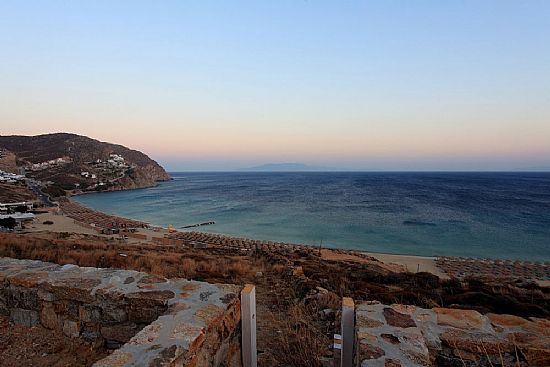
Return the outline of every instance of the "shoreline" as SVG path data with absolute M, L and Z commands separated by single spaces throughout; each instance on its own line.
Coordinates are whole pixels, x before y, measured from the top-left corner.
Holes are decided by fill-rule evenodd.
M 388 271 L 413 273 L 426 272 L 447 280 L 454 277 L 463 278 L 470 276 L 479 276 L 530 279 L 545 287 L 550 286 L 550 263 L 535 263 L 528 261 L 520 261 L 443 256 L 428 256 L 384 253 L 360 250 L 325 247 L 320 249 L 315 246 L 244 238 L 206 232 L 173 230 L 160 226 L 153 226 L 148 223 L 111 215 L 90 208 L 75 201 L 69 197 L 65 200 L 60 200 L 60 213 L 50 213 L 37 215 L 37 220 L 27 232 L 66 232 L 79 234 L 104 236 L 109 239 L 119 235 L 125 240 L 141 243 L 173 245 L 183 245 L 194 248 L 211 247 L 248 251 L 259 249 L 269 252 L 286 252 L 305 251 L 305 253 L 314 253 L 325 260 L 343 262 L 351 261 L 368 265 L 375 265 Z M 106 220 L 125 224 L 119 229 L 136 228 L 136 233 L 104 234 L 99 232 L 107 227 L 93 225 L 91 221 L 96 218 Z M 63 207 L 69 203 L 72 213 L 65 213 Z M 51 220 L 54 225 L 43 225 L 43 220 Z M 125 223 L 138 225 L 126 227 Z
M 438 255 L 421 255 L 398 253 L 392 253 L 380 252 L 369 250 L 364 250 L 352 248 L 327 246 L 321 248 L 324 249 L 349 252 L 359 252 L 374 257 L 378 256 L 401 257 L 409 257 L 427 260 L 434 260 L 440 257 L 458 257 L 460 256 Z M 73 194 L 66 198 L 74 204 L 90 210 L 102 213 L 110 216 L 122 218 L 133 221 L 146 223 L 151 228 L 159 228 L 169 232 L 169 228 L 162 225 L 153 224 L 136 218 L 122 217 L 116 214 L 106 213 L 74 200 L 71 198 L 86 194 L 97 194 L 121 191 L 144 189 L 148 187 L 143 188 L 136 188 L 125 190 L 115 190 L 103 192 L 84 192 Z M 230 238 L 242 238 L 254 241 L 266 241 L 291 246 L 306 246 L 315 249 L 319 248 L 316 245 L 304 243 L 293 243 L 280 241 L 276 241 L 271 239 L 260 239 L 244 236 L 239 236 L 223 233 L 200 231 L 200 232 L 216 236 L 224 236 Z M 178 228 L 174 230 L 177 232 L 194 232 L 193 228 L 200 228 L 200 226 L 190 228 Z
M 407 253 L 393 252 L 383 252 L 372 250 L 349 247 L 341 247 L 325 245 L 321 249 L 328 249 L 337 251 L 354 252 L 359 252 L 374 257 L 379 256 L 397 257 L 410 257 L 425 260 L 435 260 L 439 258 L 456 258 L 500 261 L 498 260 L 509 261 L 534 262 L 533 260 L 516 258 L 493 257 L 464 255 L 451 255 L 439 254 L 423 255 Z M 73 203 L 87 209 L 105 214 L 110 216 L 122 218 L 133 221 L 145 223 L 152 228 L 159 228 L 168 231 L 168 227 L 162 225 L 152 224 L 140 219 L 128 217 L 122 217 L 116 214 L 106 213 L 71 199 L 74 196 L 78 196 L 84 194 L 98 194 L 121 191 L 128 191 L 126 190 L 113 190 L 104 192 L 88 192 L 76 194 L 66 197 Z M 292 246 L 306 246 L 313 249 L 318 249 L 318 245 L 305 243 L 297 243 L 281 241 L 270 239 L 262 239 L 251 237 L 244 235 L 238 235 L 216 232 L 202 231 L 196 230 L 207 235 L 218 236 L 223 236 L 231 238 L 245 239 L 255 241 L 264 241 L 282 244 Z M 189 230 L 192 228 L 173 228 L 179 232 L 195 232 Z M 141 188 L 127 189 L 129 190 L 146 189 Z M 535 260 L 539 262 L 546 262 L 543 260 Z M 157 183 L 158 184 L 166 181 L 162 181 Z
M 382 264 L 383 268 L 392 271 L 401 272 L 405 271 L 412 272 L 428 272 L 445 279 L 450 277 L 436 265 L 437 256 L 428 256 L 382 253 L 352 249 L 327 247 L 323 247 L 321 251 L 322 257 L 328 260 L 343 261 L 352 261 L 366 263 L 372 263 L 372 259 Z M 71 205 L 80 207 L 85 211 L 101 214 L 116 219 L 144 223 L 147 227 L 138 229 L 138 233 L 141 232 L 147 236 L 147 241 L 152 241 L 156 235 L 173 239 L 179 235 L 192 234 L 201 234 L 230 241 L 235 240 L 257 243 L 268 244 L 288 249 L 305 249 L 316 252 L 320 249 L 312 245 L 298 244 L 231 236 L 229 235 L 198 231 L 185 231 L 178 229 L 171 232 L 167 227 L 152 225 L 146 222 L 105 213 L 82 204 L 72 199 L 75 194 L 66 198 Z M 59 213 L 55 214 L 50 213 L 37 215 L 38 221 L 52 220 L 55 225 L 44 225 L 36 222 L 30 232 L 46 231 L 59 232 L 68 232 L 106 236 L 112 237 L 112 235 L 101 235 L 96 231 L 101 227 L 91 227 L 91 223 L 87 223 L 74 218 L 63 212 L 63 200 L 59 200 Z M 75 223 L 82 222 L 85 226 Z

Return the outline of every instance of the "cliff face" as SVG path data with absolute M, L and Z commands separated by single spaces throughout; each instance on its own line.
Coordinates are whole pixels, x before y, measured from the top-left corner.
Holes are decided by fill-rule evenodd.
M 25 169 L 26 175 L 44 182 L 49 181 L 65 190 L 78 189 L 89 191 L 120 190 L 146 187 L 154 185 L 158 181 L 163 181 L 171 179 L 166 171 L 156 162 L 143 153 L 120 145 L 103 142 L 83 136 L 64 133 L 56 133 L 36 136 L 0 136 L 0 148 L 15 154 L 17 166 Z

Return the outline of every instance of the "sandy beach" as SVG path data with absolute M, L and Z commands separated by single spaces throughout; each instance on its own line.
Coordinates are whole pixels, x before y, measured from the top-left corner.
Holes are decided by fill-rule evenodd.
M 437 257 L 429 257 L 361 252 L 361 255 L 368 255 L 368 257 L 356 255 L 356 251 L 350 251 L 339 249 L 322 249 L 322 257 L 328 260 L 345 261 L 353 261 L 363 263 L 372 263 L 371 257 L 380 262 L 382 267 L 395 272 L 428 272 L 443 278 L 448 278 L 448 275 L 437 266 L 435 261 Z M 38 214 L 34 221 L 26 226 L 25 232 L 42 232 L 46 231 L 55 232 L 65 232 L 90 235 L 96 235 L 101 237 L 110 238 L 114 235 L 104 235 L 84 224 L 78 224 L 78 221 L 63 214 L 49 212 L 42 214 Z M 138 233 L 146 235 L 146 239 L 129 238 L 128 241 L 142 243 L 152 241 L 153 238 L 162 238 L 170 234 L 169 230 L 162 228 L 140 228 Z M 53 222 L 53 224 L 43 224 L 48 221 Z
M 266 251 L 286 252 L 298 250 L 317 252 L 316 248 L 303 245 L 285 244 L 232 237 L 204 232 L 186 231 L 170 231 L 166 228 L 150 227 L 144 226 L 136 229 L 136 233 L 102 234 L 100 226 L 96 224 L 112 221 L 116 223 L 139 223 L 128 219 L 112 216 L 90 209 L 69 201 L 69 215 L 62 212 L 66 204 L 62 204 L 61 211 L 38 214 L 34 221 L 26 226 L 25 232 L 65 232 L 77 234 L 98 236 L 106 239 L 119 238 L 126 243 L 151 243 L 173 245 L 200 246 L 224 248 L 233 248 L 240 251 L 249 251 L 260 248 Z M 403 273 L 427 272 L 444 279 L 455 277 L 462 278 L 473 275 L 491 277 L 516 278 L 536 281 L 541 286 L 550 287 L 550 265 L 525 261 L 470 259 L 447 257 L 436 257 L 377 253 L 352 250 L 323 248 L 320 255 L 325 260 L 351 262 L 375 265 L 392 272 Z M 53 224 L 43 224 L 46 222 L 53 222 Z
M 428 272 L 445 279 L 450 277 L 436 265 L 436 257 L 429 257 L 409 255 L 404 255 L 386 254 L 367 252 L 361 252 L 372 257 L 381 262 L 390 270 L 396 271 L 419 272 Z M 324 250 L 323 255 L 326 259 L 343 260 L 354 260 L 361 261 L 361 257 L 347 254 L 339 254 L 331 250 Z

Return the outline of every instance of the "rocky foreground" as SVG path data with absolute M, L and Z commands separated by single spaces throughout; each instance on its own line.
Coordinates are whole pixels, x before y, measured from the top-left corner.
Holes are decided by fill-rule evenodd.
M 534 325 L 544 325 L 550 317 L 550 290 L 529 282 L 495 278 L 491 280 L 471 278 L 442 280 L 428 273 L 395 273 L 376 262 L 326 260 L 313 249 L 296 249 L 260 247 L 251 251 L 241 251 L 233 247 L 216 246 L 203 248 L 149 243 L 131 239 L 126 241 L 86 234 L 37 232 L 26 234 L 0 234 L 0 256 L 47 261 L 63 264 L 136 270 L 168 278 L 183 278 L 216 283 L 236 284 L 253 283 L 257 289 L 259 366 L 326 366 L 332 355 L 331 341 L 334 333 L 339 333 L 341 296 L 352 297 L 358 305 L 365 301 L 376 301 L 386 305 L 399 304 L 417 306 L 398 308 L 399 315 L 387 310 L 388 317 L 382 312 L 375 318 L 380 322 L 399 325 L 402 320 L 405 330 L 384 331 L 386 327 L 376 322 L 365 332 L 375 336 L 373 345 L 384 350 L 384 358 L 391 358 L 392 336 L 386 344 L 383 334 L 397 333 L 397 337 L 407 338 L 414 330 L 406 326 L 412 318 L 421 332 L 422 328 L 440 325 L 438 314 L 437 324 L 421 323 L 415 317 L 405 317 L 408 310 L 441 308 L 454 309 L 453 315 L 466 315 L 464 323 L 476 326 L 481 322 L 482 328 L 465 328 L 459 336 L 456 354 L 449 349 L 455 339 L 437 332 L 436 337 L 447 346 L 443 350 L 443 355 L 454 356 L 447 365 L 463 367 L 461 359 L 474 358 L 464 352 L 475 347 L 482 348 L 474 356 L 484 356 L 483 346 L 502 348 L 506 363 L 515 357 L 515 349 L 510 349 L 510 345 L 494 339 L 503 335 L 498 327 L 490 324 L 496 335 L 484 325 L 496 318 L 490 314 L 507 314 L 517 316 L 509 319 L 514 322 L 521 320 L 529 328 Z M 527 339 L 520 333 L 516 342 L 520 366 L 537 366 L 542 364 L 528 363 L 527 356 L 539 345 L 537 337 Z M 485 338 L 482 345 L 470 344 L 469 336 Z M 485 359 L 486 363 L 466 362 L 467 366 L 491 366 Z M 491 357 L 492 366 L 505 366 L 497 361 Z M 418 340 L 430 348 L 426 341 Z M 400 342 L 406 349 L 408 343 Z M 519 327 L 518 332 L 527 332 Z M 427 312 L 434 315 L 439 311 Z
M 185 366 L 218 366 L 220 363 L 209 363 L 213 357 L 209 353 L 213 351 L 225 366 L 240 366 L 239 342 L 237 326 L 240 317 L 238 298 L 240 287 L 232 285 L 217 285 L 181 279 L 166 279 L 135 271 L 91 268 L 83 268 L 73 265 L 60 265 L 37 261 L 0 258 L 0 315 L 9 317 L 15 324 L 30 327 L 40 325 L 48 329 L 55 330 L 75 339 L 81 338 L 95 345 L 117 350 L 106 358 L 95 363 L 96 367 L 141 365 L 146 366 L 182 365 L 181 361 L 185 361 Z
M 511 315 L 489 313 L 485 315 L 473 310 L 442 308 L 425 309 L 409 305 L 396 304 L 388 306 L 375 301 L 361 303 L 357 306 L 356 319 L 357 356 L 362 366 L 405 366 L 412 367 L 435 366 L 455 367 L 466 366 L 550 366 L 550 322 L 546 319 L 532 317 L 528 319 Z

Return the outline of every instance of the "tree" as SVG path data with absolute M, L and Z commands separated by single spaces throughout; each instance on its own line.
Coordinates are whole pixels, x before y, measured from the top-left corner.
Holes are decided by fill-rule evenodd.
M 15 206 L 14 211 L 17 212 L 22 213 L 26 213 L 27 211 L 27 206 L 23 205 L 20 205 L 16 207 Z
M 16 225 L 16 221 L 13 217 L 10 217 L 6 218 L 0 219 L 0 227 L 4 227 L 10 229 L 14 229 Z

